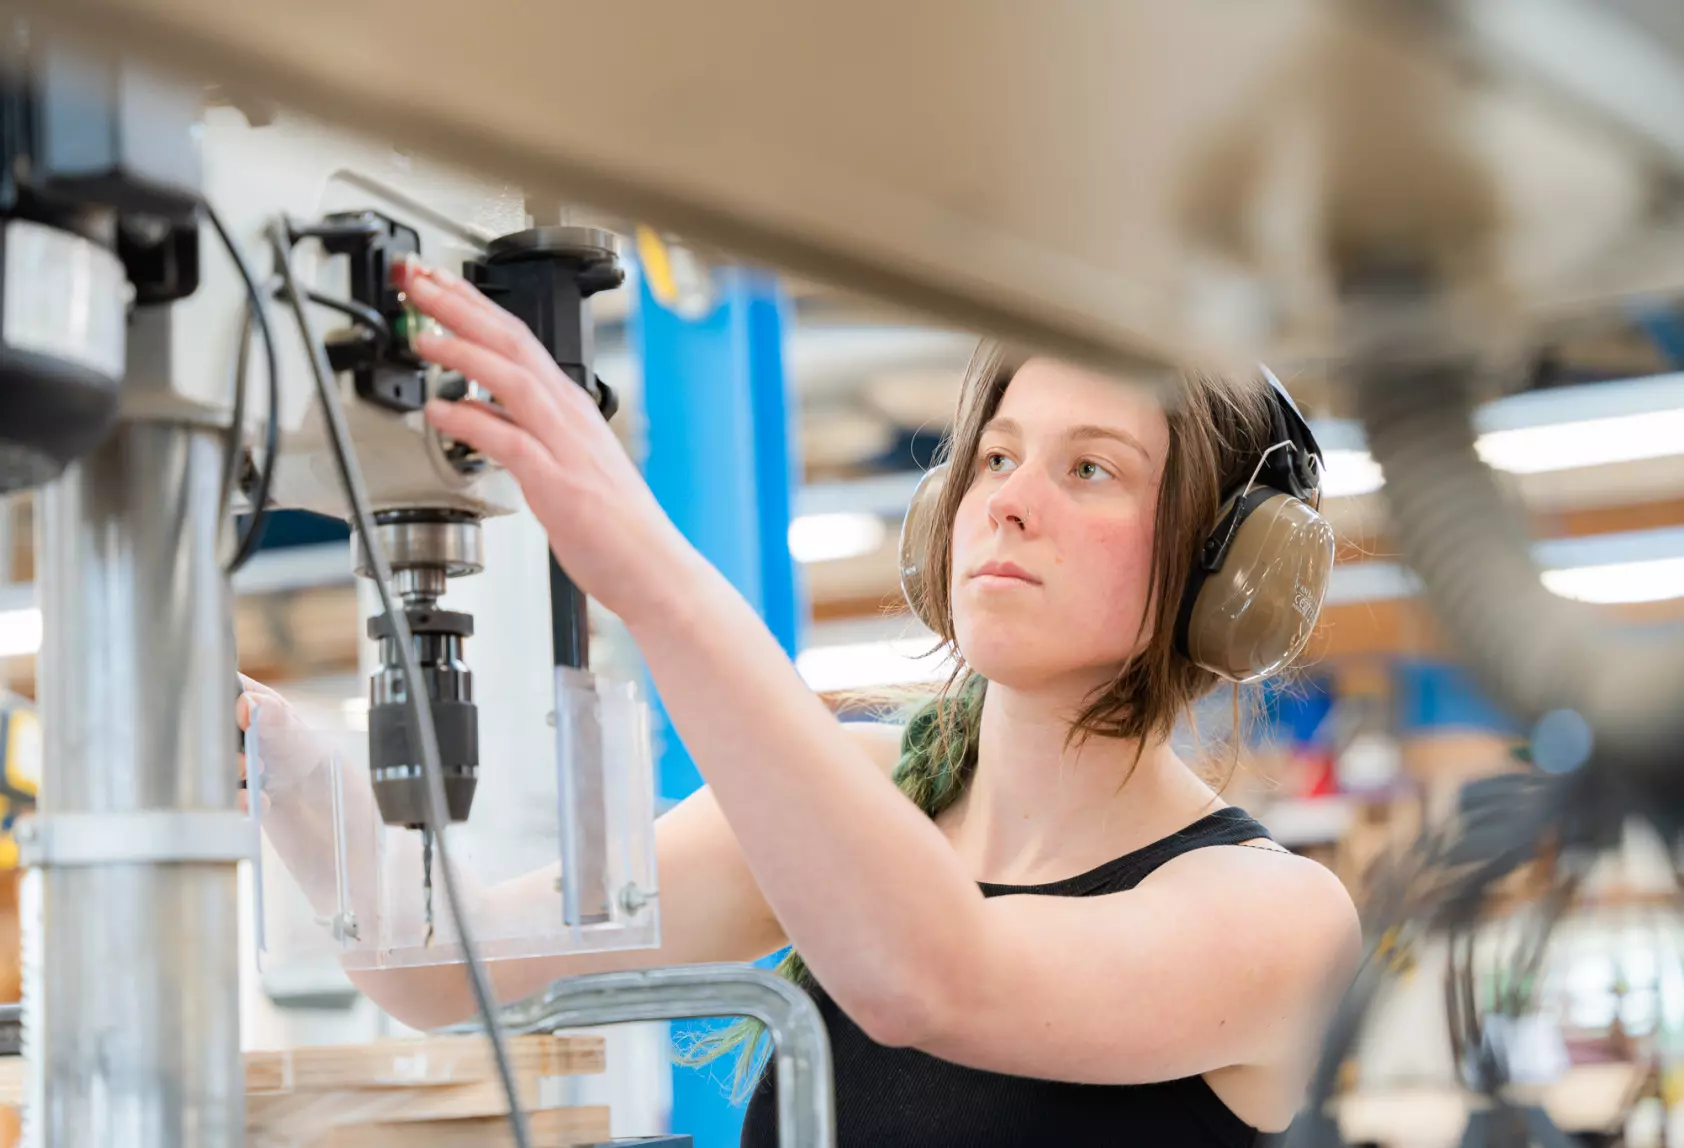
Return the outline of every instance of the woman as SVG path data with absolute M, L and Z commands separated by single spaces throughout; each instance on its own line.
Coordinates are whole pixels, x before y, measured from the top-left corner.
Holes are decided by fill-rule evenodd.
M 907 727 L 845 726 L 808 690 L 750 607 L 672 526 L 604 422 L 519 322 L 453 275 L 411 265 L 401 279 L 414 304 L 455 334 L 420 336 L 419 353 L 482 383 L 506 411 L 434 402 L 426 414 L 444 435 L 468 442 L 513 473 L 569 575 L 626 623 L 707 786 L 658 823 L 664 942 L 658 951 L 508 962 L 492 967 L 500 994 L 516 998 L 568 973 L 663 964 L 751 960 L 792 944 L 832 1029 L 840 1143 L 879 1146 L 1069 1144 L 1240 1145 L 1287 1125 L 1298 1104 L 1321 1023 L 1356 960 L 1359 931 L 1346 891 L 1324 868 L 1275 847 L 1259 824 L 1224 803 L 1168 746 L 1172 725 L 1217 680 L 1173 650 L 1178 594 L 1225 491 L 1243 484 L 1269 442 L 1268 402 L 1262 388 L 1191 379 L 1169 412 L 1143 393 L 1047 358 L 1012 367 L 996 352 L 979 356 L 961 398 L 944 518 L 931 530 L 934 621 L 971 677 Z M 365 975 L 363 989 L 398 1018 L 422 1027 L 463 1019 L 473 1008 L 460 974 L 432 969 Z M 744 1144 L 773 1143 L 766 1084 L 750 1108 Z M 547 895 L 553 873 L 496 896 Z

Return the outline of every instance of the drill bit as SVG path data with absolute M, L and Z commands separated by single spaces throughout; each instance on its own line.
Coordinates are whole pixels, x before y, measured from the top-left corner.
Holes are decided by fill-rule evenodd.
M 434 937 L 433 884 L 432 878 L 433 858 L 433 835 L 431 829 L 421 828 L 422 850 L 423 886 L 425 933 L 424 947 L 431 947 Z

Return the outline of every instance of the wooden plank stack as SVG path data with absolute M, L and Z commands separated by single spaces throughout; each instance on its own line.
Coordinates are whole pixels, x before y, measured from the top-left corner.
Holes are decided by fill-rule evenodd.
M 247 1148 L 499 1148 L 513 1143 L 505 1124 L 506 1103 L 490 1048 L 481 1037 L 440 1036 L 357 1045 L 247 1052 Z M 609 1113 L 607 1107 L 569 1105 L 569 1078 L 602 1073 L 606 1065 L 601 1037 L 538 1035 L 509 1037 L 509 1051 L 523 1107 L 528 1112 L 534 1148 L 571 1148 L 610 1140 Z M 0 1106 L 18 1107 L 25 1093 L 25 1067 L 20 1057 L 0 1058 Z

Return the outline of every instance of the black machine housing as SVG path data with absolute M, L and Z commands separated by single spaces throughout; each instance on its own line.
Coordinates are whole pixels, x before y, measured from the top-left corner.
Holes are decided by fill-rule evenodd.
M 617 413 L 618 397 L 594 372 L 594 330 L 587 301 L 600 291 L 617 288 L 625 281 L 614 236 L 588 227 L 537 227 L 498 238 L 489 245 L 485 259 L 464 266 L 464 277 L 520 319 L 536 335 L 562 370 L 591 396 L 605 420 Z M 550 561 L 551 628 L 554 665 L 578 668 L 589 666 L 587 599 L 551 556 Z
M 410 348 L 408 324 L 412 313 L 405 307 L 401 292 L 392 286 L 392 270 L 405 256 L 420 255 L 420 240 L 417 231 L 375 211 L 330 214 L 308 232 L 320 238 L 325 252 L 347 257 L 350 298 L 378 315 L 385 324 L 383 332 L 361 325 L 339 333 L 328 344 L 329 360 L 335 370 L 351 370 L 357 395 L 363 400 L 400 412 L 421 410 L 427 399 L 424 364 Z
M 200 114 L 196 92 L 168 86 L 133 66 L 95 59 L 47 42 L 30 44 L 27 28 L 11 28 L 0 74 L 0 314 L 10 316 L 9 291 L 42 291 L 13 260 L 29 225 L 51 229 L 68 258 L 112 255 L 122 266 L 129 298 L 100 298 L 97 306 L 115 315 L 130 306 L 166 303 L 191 294 L 198 286 L 200 171 L 193 131 Z M 114 374 L 72 351 L 8 331 L 0 341 L 0 493 L 46 483 L 105 438 L 118 416 L 121 368 Z

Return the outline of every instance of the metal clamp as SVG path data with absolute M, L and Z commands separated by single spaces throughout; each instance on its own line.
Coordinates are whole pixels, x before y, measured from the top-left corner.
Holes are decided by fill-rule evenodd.
M 257 837 L 251 817 L 237 812 L 156 810 L 124 813 L 67 813 L 34 817 L 20 822 L 16 832 L 22 864 L 33 869 L 128 864 L 209 863 L 245 860 L 255 857 Z

